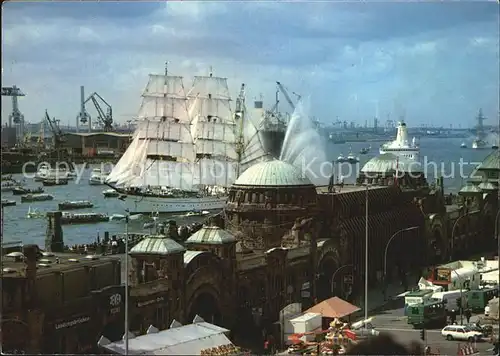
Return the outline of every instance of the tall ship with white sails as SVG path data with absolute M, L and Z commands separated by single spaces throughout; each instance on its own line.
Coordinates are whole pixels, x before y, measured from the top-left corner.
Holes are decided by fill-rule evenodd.
M 398 124 L 397 131 L 397 135 L 395 140 L 382 145 L 379 150 L 380 154 L 391 153 L 399 157 L 403 157 L 407 159 L 414 160 L 419 160 L 420 152 L 420 148 L 415 137 L 410 142 L 408 136 L 408 132 L 406 124 L 402 118 Z
M 476 119 L 477 123 L 476 128 L 476 136 L 472 143 L 472 148 L 475 149 L 481 149 L 488 148 L 488 144 L 485 140 L 486 136 L 487 136 L 485 132 L 483 123 L 486 119 L 483 115 L 482 109 L 479 109 L 478 115 L 477 115 Z
M 186 94 L 182 77 L 170 75 L 166 69 L 163 75 L 150 74 L 148 84 L 144 92 L 136 129 L 131 144 L 107 178 L 107 183 L 124 195 L 128 210 L 132 213 L 168 213 L 223 209 L 227 199 L 227 189 L 235 180 L 239 172 L 243 170 L 254 160 L 263 156 L 263 151 L 259 144 L 256 130 L 245 124 L 243 109 L 234 116 L 231 107 L 231 101 L 226 78 L 216 77 L 212 75 L 195 77 L 192 87 Z M 243 107 L 244 85 L 237 102 Z

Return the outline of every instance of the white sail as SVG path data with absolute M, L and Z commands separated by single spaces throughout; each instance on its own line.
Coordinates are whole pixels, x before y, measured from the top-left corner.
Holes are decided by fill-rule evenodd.
M 232 184 L 236 178 L 234 173 L 240 156 L 237 151 L 238 131 L 230 105 L 231 100 L 227 84 L 227 79 L 210 75 L 195 77 L 193 85 L 188 94 L 190 101 L 190 110 L 192 114 L 191 131 L 194 141 L 197 158 L 198 169 L 195 173 L 195 180 L 201 185 L 213 185 L 228 186 Z
M 242 125 L 243 125 L 242 132 L 243 130 L 243 147 L 239 167 L 239 174 L 243 173 L 245 170 L 254 164 L 267 158 L 268 156 L 265 150 L 258 131 L 257 126 L 255 122 L 256 118 L 252 116 L 249 112 L 245 110 L 245 112 Z
M 177 76 L 170 76 L 166 71 L 164 75 L 149 75 L 149 81 L 143 94 L 143 100 L 139 113 L 139 120 L 133 136 L 133 141 L 117 165 L 110 174 L 107 181 L 126 188 L 133 187 L 165 187 L 191 190 L 193 185 L 193 164 L 196 158 L 195 148 L 190 128 L 190 118 L 187 106 L 187 98 L 185 94 L 182 78 Z

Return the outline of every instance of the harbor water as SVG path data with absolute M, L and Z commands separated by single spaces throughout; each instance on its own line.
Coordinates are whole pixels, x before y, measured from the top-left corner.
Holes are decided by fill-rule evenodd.
M 59 203 L 68 200 L 89 200 L 94 204 L 94 208 L 77 210 L 71 212 L 91 212 L 111 214 L 126 214 L 123 202 L 116 198 L 104 198 L 102 191 L 110 187 L 103 185 L 89 185 L 88 181 L 93 167 L 89 167 L 85 170 L 80 182 L 70 181 L 68 185 L 44 187 L 45 192 L 54 196 L 54 200 L 28 203 L 20 203 L 20 196 L 14 196 L 9 192 L 2 192 L 2 198 L 16 201 L 18 205 L 4 207 L 3 226 L 3 242 L 20 241 L 27 243 L 33 243 L 44 246 L 47 223 L 46 218 L 27 218 L 27 213 L 30 207 L 40 212 L 57 211 Z M 428 163 L 427 176 L 429 183 L 434 182 L 436 169 L 432 167 L 437 164 L 437 172 L 444 175 L 445 189 L 447 193 L 457 193 L 466 180 L 460 173 L 460 164 L 465 175 L 469 175 L 477 164 L 481 162 L 492 150 L 486 149 L 482 150 L 460 149 L 461 139 L 425 138 L 420 141 L 422 163 Z M 98 235 L 102 238 L 107 230 L 111 235 L 125 233 L 125 220 L 119 220 L 94 224 L 68 225 L 63 226 L 65 244 L 70 245 L 91 243 L 95 241 Z M 363 155 L 359 153 L 361 149 L 369 146 L 370 142 L 338 144 L 326 143 L 327 160 L 334 161 L 341 153 L 345 156 L 349 154 L 351 150 L 360 160 L 359 164 L 353 167 L 353 172 L 361 167 L 370 159 L 379 155 L 380 142 L 372 142 L 370 152 Z M 172 215 L 161 216 L 160 221 L 168 219 L 176 220 L 178 225 L 189 224 L 204 218 L 176 214 Z M 129 232 L 140 232 L 144 233 L 150 231 L 143 229 L 144 220 L 131 220 L 129 227 Z M 32 179 L 25 178 L 27 187 L 34 188 L 42 185 Z M 344 183 L 353 183 L 355 179 L 355 174 L 344 178 Z M 328 184 L 328 177 L 315 181 L 316 184 Z M 15 179 L 23 179 L 22 174 L 14 175 Z

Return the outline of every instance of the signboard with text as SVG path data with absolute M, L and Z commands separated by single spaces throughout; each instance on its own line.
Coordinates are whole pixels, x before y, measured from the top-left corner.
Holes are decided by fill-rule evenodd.
M 451 270 L 448 268 L 436 268 L 435 270 L 434 268 L 433 279 L 433 283 L 438 284 L 447 284 L 451 283 Z

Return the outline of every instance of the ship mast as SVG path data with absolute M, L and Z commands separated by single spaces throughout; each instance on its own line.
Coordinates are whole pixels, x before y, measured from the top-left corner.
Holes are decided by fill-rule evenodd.
M 240 165 L 242 158 L 242 154 L 243 156 L 245 142 L 244 141 L 244 135 L 243 128 L 244 130 L 245 110 L 245 85 L 243 82 L 241 85 L 240 92 L 236 100 L 235 120 L 237 123 L 239 119 L 239 131 L 237 140 L 236 145 L 236 149 L 238 157 L 238 161 L 237 168 L 236 177 L 239 177 L 240 173 Z

